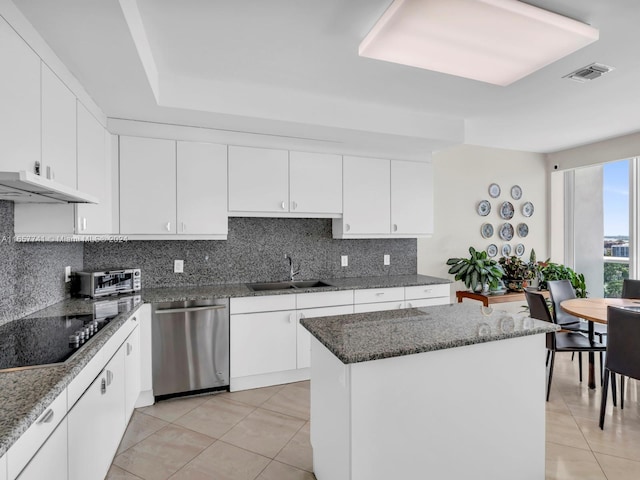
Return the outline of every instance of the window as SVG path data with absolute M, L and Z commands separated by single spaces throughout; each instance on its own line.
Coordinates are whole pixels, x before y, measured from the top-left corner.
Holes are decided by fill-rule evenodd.
M 604 297 L 621 297 L 623 279 L 629 278 L 630 239 L 629 216 L 630 197 L 629 193 L 631 161 L 627 160 L 603 164 L 603 215 L 604 237 L 603 241 L 604 263 L 603 273 L 604 279 Z

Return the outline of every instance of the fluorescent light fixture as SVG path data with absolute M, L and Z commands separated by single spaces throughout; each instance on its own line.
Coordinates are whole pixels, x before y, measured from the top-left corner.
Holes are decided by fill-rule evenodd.
M 390 6 L 361 43 L 359 49 L 360 56 L 431 70 L 503 86 L 508 85 L 559 59 L 564 57 L 599 39 L 599 30 L 580 22 L 515 0 L 394 0 Z

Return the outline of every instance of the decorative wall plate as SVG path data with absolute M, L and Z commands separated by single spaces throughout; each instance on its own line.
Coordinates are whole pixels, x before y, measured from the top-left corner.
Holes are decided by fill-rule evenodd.
M 490 257 L 494 257 L 497 255 L 498 251 L 498 249 L 496 245 L 495 244 L 491 244 L 487 247 L 486 251 L 488 256 Z
M 516 185 L 514 185 L 511 189 L 511 195 L 514 200 L 520 200 L 522 196 L 522 190 L 520 186 Z
M 507 257 L 511 255 L 511 246 L 508 244 L 504 244 L 501 250 L 502 256 Z
M 489 195 L 493 198 L 495 198 L 499 197 L 501 193 L 501 189 L 499 185 L 495 183 L 493 183 L 489 185 L 488 191 Z
M 507 201 L 506 201 L 502 203 L 500 210 L 500 214 L 501 218 L 508 220 L 514 217 L 514 207 L 512 203 Z
M 492 237 L 494 233 L 494 229 L 492 224 L 488 223 L 484 223 L 481 227 L 481 234 L 483 238 L 488 238 Z
M 514 231 L 513 226 L 509 223 L 505 223 L 500 227 L 499 236 L 500 238 L 505 241 L 509 241 L 513 239 Z
M 491 206 L 490 202 L 486 200 L 483 200 L 478 203 L 477 208 L 477 213 L 481 216 L 487 216 L 491 211 Z
M 527 224 L 525 223 L 521 223 L 517 225 L 516 229 L 518 236 L 523 238 L 527 236 L 529 232 L 529 228 Z
M 515 254 L 520 257 L 524 255 L 525 250 L 525 246 L 522 244 L 517 244 L 515 248 Z
M 522 208 L 522 212 L 523 216 L 527 217 L 531 217 L 533 215 L 534 211 L 534 206 L 531 202 L 527 202 L 523 204 Z

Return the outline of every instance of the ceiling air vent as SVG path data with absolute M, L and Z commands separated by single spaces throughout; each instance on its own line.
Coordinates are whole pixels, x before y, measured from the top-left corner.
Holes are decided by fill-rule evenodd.
M 601 76 L 614 70 L 614 67 L 604 65 L 602 64 L 594 63 L 587 66 L 580 68 L 569 74 L 564 76 L 563 78 L 568 78 L 575 81 L 583 83 L 601 77 Z

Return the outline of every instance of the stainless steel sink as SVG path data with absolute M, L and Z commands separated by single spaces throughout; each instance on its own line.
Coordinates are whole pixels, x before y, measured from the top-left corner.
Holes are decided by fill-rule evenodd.
M 285 290 L 294 289 L 320 288 L 330 286 L 330 285 L 321 281 L 312 280 L 310 281 L 294 281 L 272 282 L 259 283 L 247 284 L 247 287 L 253 291 Z

